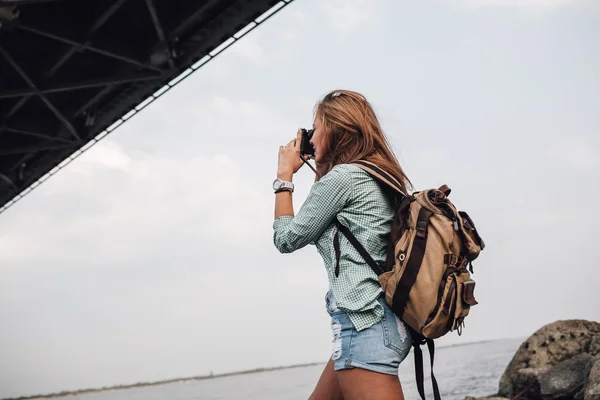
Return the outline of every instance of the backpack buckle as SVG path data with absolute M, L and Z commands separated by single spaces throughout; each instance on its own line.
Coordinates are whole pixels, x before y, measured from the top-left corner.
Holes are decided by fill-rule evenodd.
M 455 266 L 459 265 L 459 257 L 454 254 L 445 254 L 444 257 L 444 262 L 449 266 Z

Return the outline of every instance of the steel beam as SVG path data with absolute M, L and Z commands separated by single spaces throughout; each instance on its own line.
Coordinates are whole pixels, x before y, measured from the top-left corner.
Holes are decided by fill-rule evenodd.
M 160 79 L 160 75 L 147 75 L 146 75 L 117 78 L 108 78 L 57 85 L 53 87 L 44 88 L 40 88 L 36 91 L 34 88 L 0 92 L 0 99 L 34 95 L 38 93 L 48 94 L 49 93 L 54 93 L 99 87 L 103 87 L 109 85 L 114 85 L 137 82 L 141 82 Z
M 167 41 L 162 25 L 160 22 L 153 0 L 146 0 L 146 4 L 148 9 L 155 29 L 158 37 L 161 43 L 165 46 L 169 64 L 171 68 L 175 68 L 175 62 L 172 55 L 171 50 L 171 45 Z
M 63 0 L 0 0 L 0 7 L 6 7 L 21 6 L 34 4 L 61 1 Z
M 116 2 L 97 19 L 92 25 L 87 34 L 88 37 L 87 42 L 89 44 L 91 34 L 98 30 L 127 0 L 120 0 Z M 53 73 L 47 73 L 45 78 L 50 78 L 58 69 L 66 59 L 66 55 L 69 54 L 69 58 L 73 54 L 72 50 L 76 48 L 74 44 L 73 47 L 66 52 L 50 70 Z M 16 104 L 4 118 L 5 121 L 12 116 L 26 104 L 30 97 L 24 97 Z M 80 44 L 78 48 L 82 48 L 83 44 Z M 0 127 L 0 133 L 3 131 Z M 24 26 L 20 25 L 21 29 Z M 133 61 L 137 63 L 134 59 Z
M 128 0 L 120 0 L 113 3 L 92 25 L 88 31 L 86 40 L 81 44 L 73 44 L 72 46 L 47 73 L 47 76 L 51 76 L 70 58 L 78 51 L 90 46 L 91 40 L 91 36 L 105 23 L 109 20 L 112 15 Z
M 87 50 L 115 59 L 143 68 L 152 70 L 156 72 L 162 72 L 163 70 L 159 68 L 139 61 L 132 58 L 113 53 L 106 50 L 96 48 L 90 45 L 90 39 L 83 43 L 47 32 L 31 27 L 20 24 L 14 25 L 22 30 L 64 43 L 69 44 L 73 46 L 50 70 L 46 76 L 52 76 L 67 60 L 67 59 L 78 51 L 83 50 Z
M 75 112 L 73 113 L 71 117 L 75 118 L 85 111 L 94 104 L 111 91 L 112 91 L 114 87 L 115 86 L 109 85 L 94 95 Z
M 41 93 L 35 84 L 32 80 L 6 50 L 0 44 L 0 53 L 11 65 L 16 71 L 35 92 L 36 94 L 66 127 L 77 140 L 80 140 L 80 136 L 75 128 L 71 123 L 48 99 L 43 93 Z
M 12 167 L 11 166 L 9 170 L 11 173 L 13 172 L 19 168 L 25 163 L 32 157 L 33 153 L 27 153 L 20 158 L 18 162 L 14 163 Z
M 19 187 L 14 183 L 12 179 L 11 179 L 6 175 L 2 173 L 0 173 L 0 182 L 4 182 L 8 185 L 9 185 L 16 189 L 19 189 Z
M 219 4 L 223 0 L 207 0 L 206 2 L 188 17 L 181 23 L 179 25 L 170 35 L 172 38 L 181 36 L 183 32 L 184 32 L 196 21 L 205 13 L 213 7 Z
M 13 116 L 26 102 L 29 98 L 31 96 L 25 96 L 16 103 L 7 114 L 3 116 L 4 120 L 7 120 Z M 2 127 L 0 127 L 0 132 L 2 132 Z
M 18 154 L 22 154 L 41 151 L 46 150 L 58 150 L 63 149 L 74 148 L 80 145 L 80 142 L 72 142 L 68 144 L 46 144 L 37 146 L 33 146 L 13 147 L 5 149 L 0 149 L 0 156 Z
M 65 143 L 73 143 L 73 141 L 58 137 L 55 137 L 44 134 L 18 128 L 7 126 L 2 128 L 5 131 L 10 132 L 22 135 L 31 136 L 49 140 L 59 141 Z

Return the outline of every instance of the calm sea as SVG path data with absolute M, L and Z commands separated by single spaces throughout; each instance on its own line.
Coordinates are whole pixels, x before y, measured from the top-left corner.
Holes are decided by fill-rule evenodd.
M 308 398 L 324 367 L 319 365 L 224 377 L 123 390 L 119 390 L 56 398 L 60 400 L 236 400 L 243 398 L 249 400 L 303 400 Z M 444 400 L 462 400 L 468 395 L 489 395 L 497 392 L 499 380 L 506 366 L 512 358 L 522 339 L 509 339 L 496 341 L 461 345 L 436 349 L 436 359 L 434 369 Z M 413 357 L 411 352 L 399 370 L 406 400 L 419 400 L 415 384 Z M 425 367 L 427 397 L 432 399 L 428 363 Z M 429 363 L 427 351 L 424 355 L 425 362 Z

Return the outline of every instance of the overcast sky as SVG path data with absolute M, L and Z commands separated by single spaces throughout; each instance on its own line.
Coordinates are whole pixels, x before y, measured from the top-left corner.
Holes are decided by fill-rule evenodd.
M 440 344 L 528 336 L 547 322 L 573 318 L 600 320 L 598 241 L 600 182 L 600 3 L 595 0 L 439 0 L 435 1 L 353 0 L 297 0 L 202 68 L 0 216 L 0 397 L 145 381 L 326 360 L 331 353 L 331 331 L 323 300 L 329 284 L 320 258 L 313 247 L 281 256 L 272 244 L 273 196 L 271 185 L 275 177 L 278 146 L 292 139 L 298 127 L 311 126 L 313 105 L 325 93 L 338 87 L 362 92 L 372 102 L 406 172 L 418 189 L 448 184 L 453 190 L 450 199 L 472 216 L 488 246 L 474 265 L 479 305 L 473 308 L 462 337 L 450 333 Z M 311 189 L 312 172 L 304 167 L 296 178 L 296 210 Z

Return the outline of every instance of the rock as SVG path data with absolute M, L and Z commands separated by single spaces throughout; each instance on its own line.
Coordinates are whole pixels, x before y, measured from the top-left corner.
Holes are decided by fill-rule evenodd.
M 589 373 L 584 391 L 583 400 L 600 400 L 600 356 L 596 356 L 591 363 L 591 368 L 589 368 Z
M 526 399 L 533 399 L 540 398 L 541 394 L 539 378 L 550 369 L 547 367 L 545 368 L 523 368 L 517 371 L 514 377 L 513 383 L 515 388 L 519 391 L 515 392 L 515 396 L 520 395 Z
M 589 362 L 585 371 L 584 374 L 586 377 L 586 382 L 591 372 L 591 369 L 596 361 L 600 360 L 600 354 L 592 358 L 593 359 Z
M 558 399 L 575 396 L 584 386 L 587 377 L 585 373 L 588 366 L 593 357 L 585 352 L 561 362 L 548 370 L 539 379 L 541 394 L 545 399 Z
M 467 400 L 510 400 L 510 399 L 503 397 L 498 397 L 494 395 L 493 396 L 487 397 L 474 397 L 468 396 L 464 399 Z
M 590 342 L 589 348 L 587 352 L 593 356 L 600 354 L 600 335 L 597 335 L 593 336 Z
M 499 396 L 512 398 L 528 387 L 523 385 L 524 381 L 532 383 L 527 377 L 523 377 L 519 370 L 526 369 L 551 368 L 561 362 L 571 358 L 590 349 L 594 336 L 600 336 L 600 323 L 592 321 L 580 320 L 563 320 L 549 324 L 541 328 L 521 344 L 502 376 L 499 387 Z

